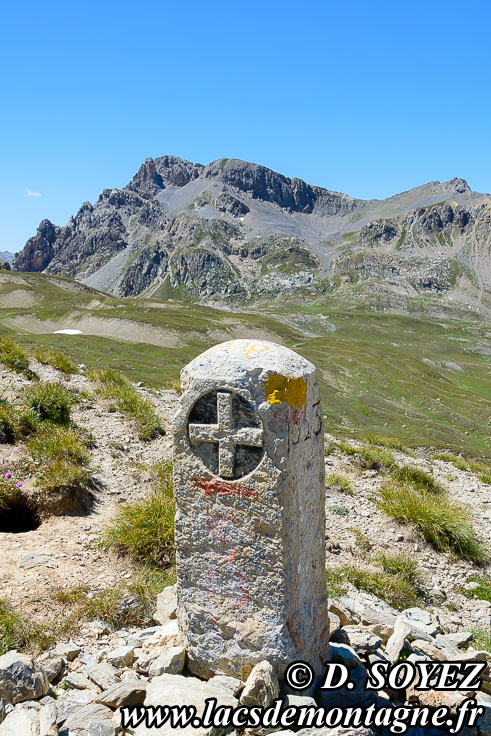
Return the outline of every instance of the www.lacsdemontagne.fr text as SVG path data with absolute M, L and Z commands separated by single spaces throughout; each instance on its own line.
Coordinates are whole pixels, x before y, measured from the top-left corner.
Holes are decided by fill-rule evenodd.
M 320 706 L 285 706 L 285 702 L 279 698 L 266 708 L 259 706 L 224 706 L 219 704 L 216 698 L 210 698 L 205 701 L 205 709 L 200 717 L 195 706 L 138 706 L 121 708 L 122 725 L 125 729 L 143 724 L 147 727 L 161 728 L 166 725 L 178 730 L 187 727 L 206 729 L 276 728 L 280 729 L 341 726 L 346 727 L 372 726 L 385 727 L 393 734 L 405 734 L 409 727 L 418 726 L 440 728 L 446 726 L 451 734 L 457 734 L 467 725 L 472 726 L 485 710 L 472 697 L 464 701 L 452 712 L 446 705 L 433 709 L 423 706 L 397 706 L 376 704 L 343 708 L 339 707 L 324 708 Z

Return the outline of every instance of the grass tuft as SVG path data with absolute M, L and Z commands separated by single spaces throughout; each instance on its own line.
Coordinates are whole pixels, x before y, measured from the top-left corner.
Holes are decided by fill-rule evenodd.
M 357 449 L 357 455 L 359 456 L 361 464 L 364 468 L 379 470 L 386 468 L 390 468 L 395 465 L 395 458 L 392 452 L 384 448 L 375 447 L 367 445 Z
M 331 474 L 326 477 L 326 487 L 335 489 L 335 490 L 346 493 L 350 495 L 354 494 L 354 489 L 348 478 L 340 474 Z
M 399 450 L 399 451 L 409 455 L 414 455 L 398 438 L 382 435 L 380 435 L 370 432 L 364 435 L 364 438 L 367 443 L 384 447 L 390 449 Z
M 27 351 L 10 338 L 6 337 L 0 337 L 0 364 L 4 365 L 9 369 L 16 372 L 25 374 L 29 377 L 33 377 L 35 375 L 29 368 L 29 359 Z
M 327 577 L 328 595 L 336 597 L 346 592 L 348 582 L 359 590 L 363 590 L 380 598 L 396 609 L 401 610 L 418 604 L 418 591 L 413 584 L 398 574 L 371 570 L 351 565 L 344 565 L 335 569 L 327 568 Z
M 403 553 L 386 553 L 381 551 L 374 557 L 374 561 L 388 574 L 398 576 L 414 586 L 420 585 L 420 577 L 416 561 L 408 555 Z
M 421 469 L 415 466 L 405 465 L 404 466 L 395 468 L 391 472 L 392 477 L 397 481 L 411 485 L 416 488 L 422 490 L 427 490 L 433 493 L 439 493 L 444 492 L 442 488 L 435 480 L 432 475 Z
M 15 649 L 32 653 L 37 653 L 47 648 L 54 643 L 54 639 L 47 634 L 43 628 L 35 624 L 24 619 L 9 602 L 0 598 L 0 655 L 4 654 L 8 651 Z
M 384 484 L 380 490 L 379 506 L 390 516 L 401 522 L 410 523 L 423 534 L 424 538 L 438 550 L 453 552 L 461 557 L 468 558 L 478 563 L 484 563 L 488 557 L 485 549 L 479 542 L 471 523 L 469 515 L 465 508 L 453 503 L 443 494 L 437 495 L 426 490 L 420 490 L 416 487 L 398 482 L 391 481 Z
M 148 498 L 122 506 L 116 513 L 106 530 L 102 540 L 102 545 L 107 548 L 112 548 L 128 556 L 134 561 L 150 566 L 165 566 L 171 564 L 174 559 L 174 517 L 175 507 L 171 474 L 172 470 L 171 466 L 162 464 L 155 468 L 157 479 L 154 490 Z
M 51 595 L 52 600 L 64 606 L 64 616 L 59 627 L 59 635 L 76 635 L 84 624 L 96 620 L 102 621 L 113 630 L 148 625 L 155 610 L 156 595 L 175 581 L 174 571 L 144 568 L 137 572 L 131 581 L 112 588 L 108 588 L 97 591 L 89 596 L 89 587 L 81 586 L 56 591 Z
M 99 381 L 102 385 L 98 392 L 103 397 L 114 401 L 119 411 L 135 421 L 138 428 L 140 440 L 150 440 L 161 434 L 165 433 L 163 426 L 152 404 L 138 393 L 127 378 L 117 371 L 107 369 L 96 371 L 91 374 L 92 378 Z
M 433 455 L 433 459 L 440 460 L 447 462 L 451 462 L 456 468 L 463 470 L 470 471 L 478 475 L 479 479 L 484 483 L 491 485 L 491 465 L 483 462 L 470 460 L 468 461 L 461 457 L 445 452 L 441 453 L 437 453 Z
M 478 583 L 477 587 L 470 589 L 464 589 L 460 591 L 468 598 L 477 598 L 491 603 L 491 578 L 479 578 L 475 577 L 470 581 L 473 582 Z
M 41 421 L 47 421 L 63 425 L 69 424 L 71 408 L 76 401 L 75 395 L 61 384 L 56 382 L 45 382 L 30 387 L 24 390 L 23 397 L 25 404 L 38 416 Z
M 70 357 L 63 353 L 49 348 L 38 347 L 34 349 L 34 356 L 38 361 L 44 365 L 49 365 L 62 372 L 67 376 L 79 373 L 79 369 L 77 365 Z
M 487 628 L 473 628 L 471 630 L 473 634 L 473 638 L 472 643 L 473 648 L 477 650 L 483 650 L 491 653 L 491 631 Z
M 60 460 L 79 465 L 86 465 L 89 461 L 89 454 L 87 449 L 78 432 L 72 429 L 66 427 L 54 425 L 44 426 L 41 427 L 37 434 L 28 441 L 28 448 L 35 461 L 42 463 L 48 463 L 53 461 Z

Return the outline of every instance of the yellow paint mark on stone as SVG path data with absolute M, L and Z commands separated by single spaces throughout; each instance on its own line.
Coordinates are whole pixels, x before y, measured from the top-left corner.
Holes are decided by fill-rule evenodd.
M 268 377 L 266 381 L 266 396 L 270 404 L 276 404 L 284 401 L 292 408 L 299 409 L 305 406 L 307 398 L 307 385 L 305 380 L 301 377 L 297 378 L 275 374 Z

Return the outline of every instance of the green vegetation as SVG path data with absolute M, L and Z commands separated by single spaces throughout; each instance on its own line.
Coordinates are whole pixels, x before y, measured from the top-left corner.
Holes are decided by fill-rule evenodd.
M 342 441 L 337 443 L 337 448 L 343 453 L 352 456 L 353 456 L 358 453 L 356 452 L 358 451 L 356 447 L 350 443 L 345 441 Z
M 23 399 L 25 403 L 38 417 L 42 421 L 47 421 L 62 425 L 67 425 L 70 420 L 70 409 L 77 400 L 75 395 L 61 384 L 56 382 L 46 382 L 31 386 L 24 390 L 23 395 Z
M 26 350 L 9 337 L 0 337 L 0 363 L 7 367 L 7 368 L 16 372 L 25 374 L 29 377 L 35 376 L 29 368 L 29 358 Z
M 477 587 L 470 589 L 462 589 L 461 592 L 468 598 L 477 598 L 491 603 L 491 578 L 485 578 L 478 577 L 471 579 L 470 583 L 471 582 L 477 583 Z
M 351 527 L 347 530 L 352 532 L 355 536 L 355 544 L 364 554 L 368 552 L 372 547 L 372 543 L 369 537 L 362 532 L 359 528 L 355 527 Z
M 12 407 L 6 404 L 0 404 L 0 442 L 9 443 L 14 443 L 17 436 L 17 426 L 16 417 Z
M 136 423 L 140 439 L 149 440 L 164 432 L 163 426 L 152 404 L 140 395 L 125 376 L 117 371 L 110 369 L 95 371 L 91 377 L 103 384 L 98 390 L 99 395 L 114 402 L 118 410 Z
M 367 443 L 384 447 L 397 450 L 406 454 L 412 455 L 411 451 L 397 438 L 373 433 L 374 432 L 368 432 L 363 438 Z
M 390 468 L 395 465 L 395 457 L 390 451 L 384 448 L 374 447 L 369 445 L 365 445 L 358 449 L 356 453 L 358 455 L 361 464 L 364 468 L 380 470 L 384 468 Z
M 345 516 L 348 514 L 348 510 L 345 507 L 337 505 L 332 505 L 328 507 L 329 511 L 339 516 Z
M 459 556 L 468 558 L 478 563 L 486 562 L 487 556 L 484 547 L 480 544 L 472 526 L 470 518 L 466 509 L 450 501 L 445 494 L 436 494 L 431 491 L 419 489 L 412 485 L 391 480 L 385 483 L 380 490 L 379 506 L 390 516 L 400 522 L 412 524 L 416 529 L 422 533 L 425 539 L 437 549 L 441 551 L 451 551 Z
M 80 433 L 73 429 L 61 426 L 53 425 L 45 425 L 27 442 L 28 448 L 36 462 L 43 463 L 47 463 L 58 460 L 62 460 L 79 465 L 83 465 L 89 463 L 89 454 L 85 443 L 81 437 Z
M 403 483 L 408 483 L 415 488 L 422 490 L 427 490 L 433 493 L 438 493 L 443 492 L 442 488 L 435 480 L 432 475 L 421 469 L 415 466 L 405 465 L 404 466 L 395 468 L 391 470 L 391 475 L 394 480 Z
M 52 349 L 40 347 L 36 347 L 34 350 L 34 357 L 41 363 L 45 365 L 49 365 L 64 373 L 66 375 L 70 375 L 80 373 L 77 364 L 64 353 Z
M 395 458 L 392 452 L 385 448 L 369 445 L 363 445 L 359 447 L 355 446 L 348 442 L 342 441 L 337 443 L 337 448 L 345 454 L 356 457 L 359 463 L 363 468 L 380 470 L 386 468 L 391 468 L 395 463 Z
M 450 453 L 437 453 L 433 455 L 433 459 L 451 462 L 456 468 L 469 471 L 476 473 L 482 482 L 489 484 L 491 484 L 491 465 L 483 462 L 468 460 Z
M 337 597 L 345 592 L 347 588 L 346 584 L 349 583 L 358 589 L 372 594 L 384 600 L 390 605 L 399 610 L 418 605 L 421 596 L 419 588 L 406 578 L 397 572 L 389 571 L 376 571 L 351 565 L 344 565 L 338 568 L 328 568 L 326 574 L 327 578 L 328 596 Z
M 346 303 L 346 295 L 326 292 L 300 303 L 297 295 L 254 306 L 254 312 L 221 310 L 182 302 L 116 298 L 51 274 L 25 274 L 21 276 L 0 274 L 0 336 L 14 338 L 22 347 L 37 346 L 65 352 L 76 363 L 84 363 L 92 369 L 124 367 L 127 378 L 160 389 L 168 379 L 177 379 L 183 365 L 210 346 L 210 334 L 217 342 L 235 337 L 239 333 L 270 339 L 294 349 L 318 367 L 326 431 L 339 437 L 353 437 L 363 442 L 368 433 L 393 437 L 406 447 L 429 447 L 489 460 L 489 360 L 482 349 L 487 345 L 486 323 L 457 305 L 446 319 L 426 317 L 434 303 L 441 315 L 441 298 L 428 295 L 411 300 L 412 315 L 389 314 L 385 297 L 370 292 L 357 294 L 356 303 Z M 34 317 L 32 306 L 10 308 L 2 297 L 19 288 L 16 278 L 38 300 Z M 84 330 L 84 319 L 91 319 L 85 334 L 69 336 L 52 334 L 54 329 L 74 323 L 75 318 Z M 462 371 L 447 371 L 440 368 L 446 360 L 460 364 Z M 167 296 L 176 299 L 188 299 L 189 295 L 170 290 Z M 139 327 L 144 327 L 147 343 L 136 342 L 143 334 Z M 336 328 L 326 335 L 326 319 Z M 431 358 L 431 365 L 422 361 Z M 100 321 L 101 333 L 96 332 Z
M 473 634 L 473 638 L 472 643 L 473 648 L 477 650 L 483 650 L 491 653 L 491 631 L 487 628 L 473 628 L 471 630 Z
M 54 602 L 63 606 L 63 614 L 55 631 L 60 636 L 75 636 L 86 622 L 100 620 L 114 630 L 148 625 L 155 610 L 155 600 L 157 595 L 165 587 L 175 582 L 175 575 L 169 571 L 142 568 L 131 581 L 112 588 L 103 588 L 88 598 L 89 588 L 82 586 L 55 591 L 51 597 Z
M 338 491 L 352 495 L 354 493 L 354 489 L 348 478 L 340 474 L 331 474 L 326 477 L 326 487 L 331 488 Z
M 399 553 L 388 553 L 380 551 L 373 559 L 387 574 L 398 576 L 411 585 L 416 586 L 420 584 L 420 577 L 416 561 L 407 554 Z
M 156 479 L 154 490 L 148 498 L 122 506 L 117 512 L 105 531 L 102 541 L 104 547 L 114 549 L 129 556 L 133 561 L 147 565 L 160 567 L 170 565 L 174 559 L 174 515 L 175 509 L 170 465 L 160 464 L 154 468 Z
M 45 631 L 44 628 L 26 620 L 22 617 L 8 601 L 0 599 L 0 655 L 4 655 L 7 651 L 15 649 L 29 652 L 35 654 L 47 648 L 55 642 L 54 638 L 49 636 Z

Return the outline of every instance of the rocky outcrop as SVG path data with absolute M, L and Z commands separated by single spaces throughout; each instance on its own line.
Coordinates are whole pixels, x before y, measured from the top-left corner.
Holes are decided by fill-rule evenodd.
M 21 271 L 43 271 L 49 265 L 55 254 L 55 245 L 60 229 L 54 225 L 47 218 L 39 224 L 36 235 L 28 240 L 23 250 L 16 254 L 13 261 L 13 269 Z
M 14 260 L 14 270 L 41 271 L 73 277 L 93 287 L 122 296 L 155 295 L 212 302 L 234 302 L 291 296 L 306 298 L 341 289 L 343 299 L 376 298 L 382 294 L 386 304 L 404 293 L 406 305 L 419 294 L 449 296 L 455 292 L 457 302 L 467 294 L 477 304 L 489 305 L 491 284 L 491 197 L 474 193 L 463 179 L 431 183 L 383 201 L 363 201 L 291 178 L 260 165 L 235 159 L 219 159 L 206 166 L 171 156 L 147 159 L 125 189 L 104 189 L 94 206 L 87 201 L 63 228 L 45 219 Z
M 11 268 L 10 263 L 5 260 L 1 258 L 0 259 L 0 270 L 11 270 Z

